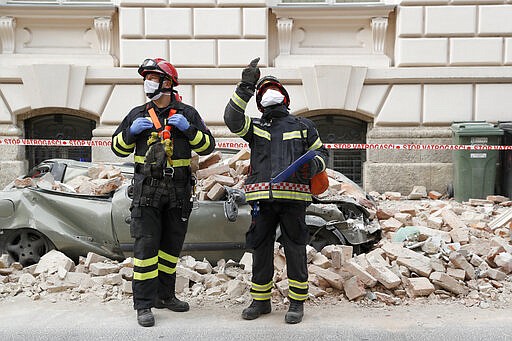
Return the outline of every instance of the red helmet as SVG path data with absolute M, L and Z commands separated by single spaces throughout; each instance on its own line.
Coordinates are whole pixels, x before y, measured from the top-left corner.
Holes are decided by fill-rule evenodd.
M 281 83 L 276 77 L 272 76 L 266 76 L 258 80 L 256 87 L 256 103 L 258 108 L 260 112 L 263 112 L 263 108 L 261 104 L 262 97 L 265 91 L 269 88 L 274 88 L 278 90 L 285 97 L 283 101 L 287 108 L 289 108 L 290 102 L 290 98 L 287 91 Z
M 178 78 L 178 72 L 172 64 L 161 58 L 156 58 L 154 59 L 145 59 L 138 69 L 138 73 L 143 77 L 148 73 L 158 73 L 162 74 L 173 82 L 173 86 L 179 85 Z

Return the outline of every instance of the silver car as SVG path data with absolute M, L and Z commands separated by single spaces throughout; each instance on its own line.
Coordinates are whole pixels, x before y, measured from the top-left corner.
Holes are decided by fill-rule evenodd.
M 52 249 L 57 249 L 75 260 L 91 251 L 116 260 L 122 260 L 132 254 L 133 242 L 129 232 L 130 214 L 129 208 L 131 202 L 129 181 L 116 190 L 106 195 L 89 195 L 64 192 L 37 186 L 18 188 L 11 186 L 0 192 L 0 252 L 7 252 L 14 260 L 26 265 L 37 263 L 42 255 Z M 239 259 L 245 250 L 245 234 L 250 224 L 250 206 L 246 203 L 243 191 L 227 188 L 227 196 L 219 201 L 198 201 L 196 207 L 192 212 L 183 250 L 183 254 L 190 254 L 199 259 L 205 258 L 216 261 L 221 258 Z M 307 220 L 311 236 L 311 244 L 319 250 L 329 244 L 345 244 L 354 246 L 356 252 L 364 251 L 380 239 L 380 230 L 371 228 L 368 218 L 368 213 L 364 207 L 348 199 L 334 202 L 316 203 L 309 206 Z M 63 159 L 51 159 L 43 162 L 30 171 L 27 177 L 38 178 L 49 172 L 57 182 L 65 183 L 76 176 L 86 174 L 92 163 Z M 129 180 L 133 175 L 133 164 L 115 164 Z

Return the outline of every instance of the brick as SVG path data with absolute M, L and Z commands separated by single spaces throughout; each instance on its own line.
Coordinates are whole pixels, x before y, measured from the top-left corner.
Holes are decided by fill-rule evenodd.
M 267 15 L 268 11 L 267 8 L 243 8 L 243 36 L 246 38 L 265 38 L 267 34 Z
M 93 252 L 88 252 L 87 256 L 84 263 L 85 267 L 89 268 L 88 267 L 92 264 L 95 263 L 99 263 L 110 260 L 109 259 L 109 258 L 99 255 Z
M 433 200 L 436 200 L 441 198 L 442 197 L 442 193 L 435 191 L 429 191 L 428 193 L 428 197 Z
M 395 288 L 401 284 L 401 279 L 397 276 L 391 271 L 381 264 L 374 263 L 367 268 L 367 272 L 375 278 L 379 282 L 384 285 L 387 289 L 391 289 Z
M 436 66 L 447 65 L 448 61 L 447 57 L 448 55 L 448 38 L 399 38 L 397 41 L 397 55 L 396 53 L 397 66 Z
M 353 258 L 352 257 L 353 251 L 353 246 L 342 245 L 340 246 L 336 246 L 332 252 L 331 253 L 331 262 L 334 268 L 340 268 L 348 261 Z
M 228 164 L 231 168 L 235 168 L 236 163 L 239 161 L 250 160 L 250 150 L 245 148 L 244 148 L 239 151 L 233 156 L 228 160 Z
M 208 274 L 212 273 L 212 268 L 211 264 L 207 261 L 199 261 L 195 264 L 194 269 L 194 270 L 201 274 Z
M 132 282 L 123 279 L 122 282 L 121 287 L 121 291 L 126 294 L 132 294 L 133 292 L 132 286 Z
M 444 273 L 438 272 L 433 272 L 428 278 L 435 284 L 448 291 L 458 295 L 460 294 L 467 295 L 468 291 L 466 287 L 462 285 L 455 279 Z
M 381 222 L 381 226 L 382 230 L 387 231 L 393 231 L 393 232 L 397 230 L 404 225 L 403 224 L 403 223 L 393 217 Z
M 224 67 L 243 67 L 247 65 L 247 61 L 252 59 L 256 55 L 261 57 L 260 64 L 263 66 L 267 65 L 267 43 L 266 39 L 218 39 L 218 65 Z
M 438 36 L 441 35 L 451 36 L 463 34 L 474 34 L 476 31 L 476 6 L 433 6 L 425 8 L 425 34 Z
M 384 208 L 380 208 L 380 207 L 377 209 L 376 216 L 379 220 L 385 220 L 390 218 L 393 217 L 396 212 L 395 213 L 392 209 Z
M 143 20 L 144 17 L 142 8 L 132 8 L 121 7 L 119 10 L 119 20 L 120 32 L 121 38 L 143 38 L 144 31 Z
M 313 258 L 311 263 L 322 268 L 326 269 L 330 267 L 331 265 L 331 264 L 328 258 L 320 253 L 316 253 Z
M 479 6 L 479 23 L 478 27 L 479 29 L 478 34 L 485 35 L 492 35 L 509 34 L 512 30 L 512 8 L 508 5 L 493 5 Z
M 433 229 L 423 226 L 416 226 L 418 229 L 421 235 L 429 237 L 438 237 L 446 243 L 450 243 L 451 241 L 451 237 L 449 233 L 441 230 Z
M 223 185 L 229 186 L 233 186 L 235 184 L 235 180 L 232 178 L 233 177 L 216 174 L 211 177 L 212 181 L 213 180 L 217 183 Z
M 122 277 L 123 279 L 131 281 L 132 279 L 133 281 L 133 268 L 127 267 L 122 267 L 119 271 L 119 273 Z
M 414 186 L 411 192 L 408 196 L 408 199 L 411 200 L 418 200 L 426 197 L 427 196 L 426 187 L 424 186 Z
M 226 191 L 225 190 L 223 186 L 217 183 L 208 191 L 207 196 L 210 200 L 215 201 L 220 200 L 224 195 Z
M 424 89 L 424 122 L 435 123 L 443 123 L 452 122 L 452 120 L 470 120 L 472 115 L 473 107 L 472 101 L 473 99 L 473 89 L 471 84 L 425 84 Z
M 61 252 L 56 250 L 52 250 L 47 253 L 41 257 L 36 268 L 35 267 L 34 274 L 37 275 L 46 272 L 50 274 L 57 272 L 59 267 L 63 267 L 66 271 L 70 271 L 74 266 L 74 262 L 69 258 Z
M 432 271 L 429 258 L 424 256 L 409 249 L 403 248 L 401 244 L 393 243 L 386 243 L 382 245 L 382 248 L 386 253 L 389 256 L 396 259 L 398 265 L 404 265 L 410 270 L 419 274 L 422 276 L 428 276 Z
M 424 20 L 423 11 L 423 7 L 409 7 L 400 6 L 398 9 L 398 19 L 397 28 L 399 36 L 411 36 L 415 35 L 418 36 L 423 34 Z
M 89 269 L 90 273 L 95 275 L 98 276 L 104 276 L 111 273 L 118 272 L 119 268 L 118 265 L 114 264 L 102 263 L 94 263 L 90 264 Z
M 464 281 L 465 275 L 466 277 L 466 272 L 462 269 L 447 268 L 446 271 L 447 274 L 452 277 L 458 280 Z
M 217 174 L 229 173 L 230 166 L 226 165 L 218 165 L 204 169 L 201 169 L 196 172 L 196 175 L 198 179 L 208 178 L 209 176 Z
M 355 276 L 349 279 L 350 280 L 345 281 L 343 287 L 345 294 L 349 300 L 354 300 L 365 295 L 366 291 L 364 287 L 362 282 L 359 280 L 357 276 Z
M 476 274 L 474 269 L 472 265 L 467 261 L 463 255 L 457 252 L 451 252 L 449 256 L 450 262 L 457 267 L 457 268 L 462 269 L 466 272 L 466 279 L 474 279 L 476 278 Z
M 213 37 L 211 38 L 228 37 L 241 37 L 242 30 L 241 21 L 241 8 L 217 8 L 213 9 L 207 8 L 195 8 L 193 13 L 194 19 L 194 34 L 196 38 L 206 38 Z
M 364 285 L 368 287 L 372 287 L 376 285 L 377 281 L 378 280 L 374 277 L 367 271 L 354 261 L 350 260 L 343 265 L 343 269 L 347 271 L 358 278 Z
M 422 277 L 415 278 L 409 278 L 405 280 L 405 290 L 408 296 L 412 298 L 416 297 L 427 296 L 436 290 L 435 289 L 434 285 L 430 282 L 428 278 Z
M 339 275 L 333 272 L 319 267 L 315 265 L 310 264 L 308 267 L 308 271 L 324 279 L 328 282 L 330 286 L 339 290 L 343 290 L 343 284 Z
M 146 40 L 140 39 L 121 39 L 120 44 L 120 66 L 125 67 L 133 66 L 134 67 L 138 67 L 143 60 L 147 58 L 147 56 L 159 56 L 169 61 L 168 44 L 167 40 L 157 39 Z
M 502 62 L 503 50 L 502 38 L 486 37 L 481 38 L 451 38 L 450 55 L 450 65 L 501 65 Z M 467 51 L 473 51 L 469 55 Z
M 410 225 L 412 222 L 412 218 L 411 214 L 407 213 L 397 212 L 394 216 L 395 219 L 399 221 L 404 225 Z
M 201 39 L 199 40 L 186 39 L 182 40 L 169 40 L 170 52 L 170 62 L 176 66 L 199 67 L 211 67 L 217 65 L 217 52 L 215 40 L 211 39 Z
M 188 8 L 145 8 L 145 26 L 146 38 L 188 38 L 192 37 L 192 9 Z
M 507 274 L 497 269 L 492 269 L 492 268 L 485 271 L 485 276 L 494 280 L 501 281 L 506 279 L 507 278 Z
M 191 281 L 195 282 L 196 283 L 202 283 L 204 279 L 203 275 L 200 274 L 195 271 L 185 267 L 178 265 L 176 269 L 177 276 L 179 276 L 187 278 Z

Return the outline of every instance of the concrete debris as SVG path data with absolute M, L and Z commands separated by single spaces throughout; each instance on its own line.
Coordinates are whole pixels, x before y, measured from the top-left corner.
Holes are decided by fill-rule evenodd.
M 421 198 L 403 199 L 399 193 L 372 194 L 377 198 L 376 218 L 383 227 L 390 220 L 396 224 L 383 229 L 383 238 L 370 252 L 354 255 L 356 247 L 343 245 L 327 245 L 319 252 L 308 245 L 307 250 L 309 277 L 309 296 L 312 301 L 334 303 L 340 300 L 348 300 L 363 304 L 384 304 L 388 305 L 407 304 L 407 300 L 419 299 L 434 300 L 458 300 L 469 306 L 487 307 L 505 304 L 512 300 L 512 251 L 510 227 L 507 226 L 511 208 L 502 204 L 511 200 L 498 196 L 489 197 L 485 200 L 458 203 L 451 200 L 429 199 L 434 195 L 417 189 L 412 192 L 421 192 Z M 23 268 L 6 254 L 0 256 L 0 299 L 23 294 L 34 300 L 55 300 L 57 295 L 69 300 L 85 300 L 95 296 L 103 301 L 132 299 L 133 257 L 120 263 L 92 253 L 80 258 L 78 265 L 60 252 L 53 250 L 43 256 L 38 264 Z M 252 254 L 246 251 L 239 261 L 222 259 L 213 264 L 207 259 L 197 260 L 190 256 L 182 256 L 177 265 L 176 292 L 185 300 L 230 302 L 234 305 L 250 303 Z M 272 291 L 273 304 L 278 306 L 288 303 L 288 280 L 286 276 L 286 260 L 283 248 L 277 241 L 274 248 L 274 287 Z M 201 160 L 200 165 L 211 163 L 209 167 L 219 167 L 218 162 L 226 162 L 227 167 L 247 160 L 247 153 L 242 153 L 234 159 L 223 161 L 221 157 L 211 157 L 215 162 Z M 222 180 L 223 174 L 214 174 L 210 179 Z M 343 178 L 333 172 L 336 182 L 342 182 Z M 102 176 L 114 176 L 111 171 Z

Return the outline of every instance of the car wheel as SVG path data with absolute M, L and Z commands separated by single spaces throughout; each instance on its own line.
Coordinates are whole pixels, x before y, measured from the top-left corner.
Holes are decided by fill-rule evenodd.
M 310 235 L 310 240 L 309 245 L 313 246 L 317 251 L 321 251 L 325 246 L 330 245 L 346 245 L 348 244 L 344 237 L 340 233 L 338 238 L 335 232 L 328 229 L 324 226 L 320 227 L 316 226 L 308 226 L 309 231 Z
M 24 267 L 38 263 L 41 257 L 55 247 L 52 242 L 47 239 L 44 235 L 37 231 L 28 229 L 20 229 L 22 230 L 10 231 L 6 237 L 4 242 L 3 249 L 17 262 L 21 263 Z

